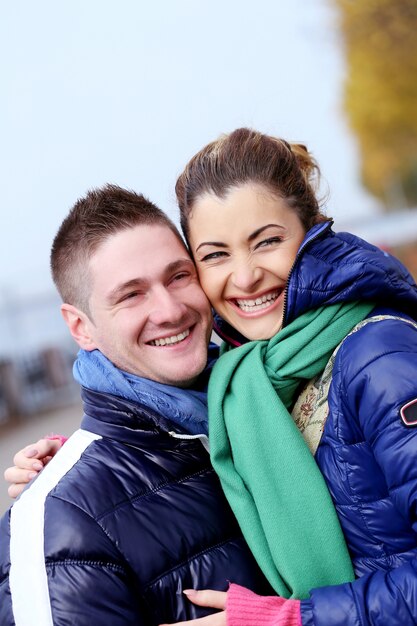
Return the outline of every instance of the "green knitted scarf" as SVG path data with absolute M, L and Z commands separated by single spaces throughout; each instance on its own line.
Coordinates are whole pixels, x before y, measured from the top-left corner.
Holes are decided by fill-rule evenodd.
M 306 598 L 311 588 L 343 583 L 354 579 L 353 568 L 332 500 L 321 472 L 289 413 L 300 385 L 323 371 L 333 351 L 355 325 L 367 316 L 374 306 L 368 303 L 350 303 L 327 306 L 305 313 L 268 341 L 254 341 L 223 353 L 212 372 L 209 387 L 209 434 L 212 464 L 220 478 L 223 489 L 252 552 L 271 585 L 281 597 Z

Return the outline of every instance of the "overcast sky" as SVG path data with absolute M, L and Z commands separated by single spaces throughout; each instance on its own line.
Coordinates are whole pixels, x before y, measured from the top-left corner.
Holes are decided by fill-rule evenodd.
M 2 79 L 0 157 L 1 206 L 0 297 L 24 295 L 52 288 L 49 276 L 49 250 L 53 236 L 70 207 L 88 188 L 110 182 L 139 190 L 177 219 L 173 190 L 176 177 L 193 153 L 223 132 L 245 125 L 292 140 L 305 141 L 318 159 L 331 193 L 327 211 L 338 220 L 375 214 L 377 206 L 360 186 L 357 147 L 343 112 L 344 57 L 331 0 L 212 0 L 206 3 L 199 0 L 73 0 L 17 1 L 3 4 L 0 26 L 0 53 L 2 61 Z

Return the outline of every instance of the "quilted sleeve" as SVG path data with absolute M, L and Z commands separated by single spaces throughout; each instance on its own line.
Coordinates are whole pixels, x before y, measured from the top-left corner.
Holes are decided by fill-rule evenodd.
M 364 505 L 375 512 L 362 520 L 370 537 L 377 528 L 380 551 L 384 550 L 383 534 L 396 549 L 388 553 L 387 563 L 391 557 L 392 566 L 365 574 L 352 583 L 312 590 L 309 599 L 301 603 L 302 626 L 387 626 L 410 626 L 417 623 L 417 418 L 413 424 L 413 400 L 417 400 L 417 330 L 409 324 L 392 320 L 385 320 L 376 324 L 370 324 L 348 339 L 341 355 L 342 381 L 339 390 L 339 428 L 348 423 L 351 429 L 357 429 L 358 436 L 357 443 L 353 445 L 345 470 L 346 479 L 353 491 L 364 481 L 364 467 L 371 454 L 378 479 L 378 487 L 375 481 L 375 496 L 371 498 L 372 478 L 369 482 L 369 499 Z M 392 503 L 405 531 L 397 535 L 393 532 L 387 500 Z M 386 492 L 387 498 L 381 497 L 377 490 Z M 350 515 L 355 515 L 353 506 Z M 363 552 L 366 559 L 366 545 Z
M 132 583 L 132 577 L 124 560 L 114 544 L 103 531 L 98 521 L 90 517 L 80 507 L 50 496 L 45 503 L 43 522 L 36 519 L 36 508 L 32 507 L 31 517 L 22 520 L 26 530 L 24 539 L 18 515 L 9 514 L 2 519 L 2 541 L 6 553 L 1 556 L 5 561 L 0 589 L 5 602 L 2 606 L 3 619 L 1 623 L 5 626 L 21 623 L 31 623 L 39 626 L 76 624 L 80 626 L 90 626 L 94 624 L 117 626 L 132 624 L 143 626 L 150 623 L 140 603 L 139 595 Z M 19 540 L 13 542 L 14 525 L 17 525 Z M 6 542 L 6 534 L 10 540 Z

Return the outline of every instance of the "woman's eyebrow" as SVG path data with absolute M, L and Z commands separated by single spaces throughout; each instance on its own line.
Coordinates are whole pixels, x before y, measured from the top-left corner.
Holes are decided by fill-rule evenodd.
M 196 253 L 201 247 L 206 246 L 213 246 L 222 248 L 226 248 L 227 246 L 225 243 L 221 242 L 202 242 L 196 249 Z
M 265 230 L 272 227 L 277 228 L 281 230 L 285 230 L 283 226 L 276 224 L 271 223 L 263 226 L 257 229 L 252 233 L 248 237 L 248 241 L 251 241 L 255 239 Z M 207 242 L 203 242 L 196 247 L 196 253 L 201 247 L 206 246 L 213 246 L 222 248 L 226 248 L 228 246 L 225 243 L 216 241 L 209 241 Z
M 271 227 L 277 228 L 281 230 L 285 230 L 284 227 L 278 224 L 272 224 L 272 223 L 263 226 L 257 229 L 252 233 L 248 236 L 248 241 L 251 241 L 255 239 L 265 230 Z

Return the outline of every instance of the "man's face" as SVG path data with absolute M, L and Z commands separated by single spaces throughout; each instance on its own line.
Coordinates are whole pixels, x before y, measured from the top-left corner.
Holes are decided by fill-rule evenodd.
M 91 258 L 89 264 L 91 283 L 90 305 L 91 319 L 85 317 L 85 326 L 90 339 L 87 350 L 98 349 L 118 367 L 127 372 L 159 382 L 176 386 L 189 386 L 205 367 L 207 356 L 207 346 L 211 331 L 212 319 L 210 306 L 199 284 L 194 266 L 184 246 L 168 227 L 161 225 L 145 225 L 123 230 L 109 237 L 97 250 Z

